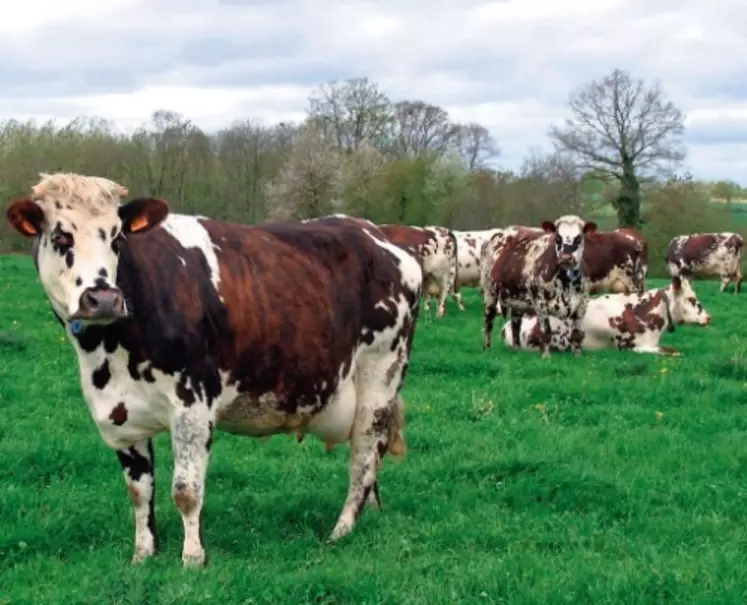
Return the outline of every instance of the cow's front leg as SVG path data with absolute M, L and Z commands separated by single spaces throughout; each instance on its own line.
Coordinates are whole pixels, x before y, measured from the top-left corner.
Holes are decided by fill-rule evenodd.
M 720 292 L 725 292 L 731 280 L 730 276 L 722 276 L 720 282 L 721 280 L 720 288 Z
M 211 447 L 213 430 L 212 414 L 205 404 L 198 402 L 186 408 L 180 403 L 173 419 L 171 428 L 174 459 L 174 470 L 172 484 L 173 499 L 182 516 L 184 535 L 182 558 L 184 565 L 189 567 L 200 566 L 205 563 L 206 557 L 201 538 L 200 520 L 205 494 L 205 482 Z
M 135 519 L 135 545 L 132 563 L 136 564 L 157 553 L 158 547 L 158 537 L 155 518 L 154 499 L 155 486 L 154 459 L 152 440 L 148 439 L 137 442 L 133 446 L 115 451 L 123 470 L 126 483 L 133 506 Z
M 483 312 L 484 316 L 483 339 L 483 351 L 491 347 L 491 336 L 497 312 L 497 300 L 486 291 L 484 294 L 484 307 Z
M 453 296 L 457 303 L 458 307 L 460 311 L 465 311 L 465 307 L 463 303 L 461 292 L 462 291 L 456 291 L 458 292 L 454 292 Z

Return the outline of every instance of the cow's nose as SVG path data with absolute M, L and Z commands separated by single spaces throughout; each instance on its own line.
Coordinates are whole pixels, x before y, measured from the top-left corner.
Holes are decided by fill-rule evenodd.
M 84 318 L 91 319 L 105 319 L 109 318 L 114 319 L 123 315 L 124 305 L 124 296 L 120 290 L 111 288 L 102 289 L 98 289 L 87 288 L 81 295 L 79 303 L 79 315 Z
M 706 316 L 704 321 L 704 325 L 710 325 L 711 321 L 711 316 L 707 315 L 709 316 Z

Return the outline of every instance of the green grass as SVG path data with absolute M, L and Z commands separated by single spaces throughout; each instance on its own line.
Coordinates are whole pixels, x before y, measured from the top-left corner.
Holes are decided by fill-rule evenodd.
M 160 556 L 137 569 L 129 566 L 135 527 L 118 461 L 99 437 L 82 398 L 75 359 L 49 309 L 28 257 L 0 257 L 0 603 L 121 604 L 282 604 L 599 603 L 743 603 L 747 597 L 747 358 L 742 336 L 747 296 L 719 295 L 716 282 L 699 282 L 695 287 L 715 322 L 710 328 L 684 327 L 662 341 L 683 351 L 682 358 L 662 358 L 611 351 L 541 360 L 538 354 L 505 350 L 496 334 L 491 352 L 481 352 L 481 312 L 477 296 L 467 295 L 468 310 L 459 315 L 451 302 L 448 317 L 440 322 L 422 315 L 406 389 L 409 455 L 400 463 L 387 461 L 380 476 L 384 511 L 366 510 L 351 536 L 334 546 L 324 544 L 343 504 L 347 486 L 347 446 L 325 453 L 323 444 L 310 437 L 298 445 L 292 436 L 278 436 L 265 443 L 218 433 L 209 473 L 203 532 L 210 561 L 205 571 L 181 568 L 182 527 L 169 493 L 171 466 L 168 435 L 157 438 L 157 516 L 163 544 Z

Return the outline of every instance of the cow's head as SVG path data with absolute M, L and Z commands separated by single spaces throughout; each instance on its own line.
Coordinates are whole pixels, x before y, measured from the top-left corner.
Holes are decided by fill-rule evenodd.
M 672 293 L 670 310 L 673 321 L 680 324 L 686 323 L 690 324 L 707 325 L 711 324 L 711 317 L 700 302 L 697 297 L 689 279 L 680 277 L 673 277 L 671 288 Z
M 593 233 L 596 229 L 596 222 L 586 221 L 575 215 L 566 215 L 559 218 L 554 222 L 546 221 L 542 222 L 542 229 L 549 234 L 555 234 L 555 249 L 559 266 L 568 270 L 580 269 L 583 254 L 584 244 L 584 236 Z
M 15 201 L 6 209 L 6 217 L 11 226 L 24 236 L 36 238 L 34 251 L 35 261 L 41 282 L 57 315 L 65 322 L 90 323 L 108 323 L 127 315 L 125 299 L 121 290 L 116 286 L 119 250 L 126 236 L 133 233 L 142 233 L 159 224 L 167 216 L 169 209 L 165 201 L 154 199 L 137 199 L 120 206 L 120 200 L 127 195 L 127 189 L 107 179 L 64 173 L 50 175 L 41 173 L 42 181 L 32 188 L 32 193 L 28 198 Z

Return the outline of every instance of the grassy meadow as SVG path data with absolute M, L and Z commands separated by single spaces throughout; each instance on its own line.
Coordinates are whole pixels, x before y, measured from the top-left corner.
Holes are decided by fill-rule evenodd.
M 171 459 L 168 434 L 157 437 L 157 517 L 162 543 L 160 556 L 138 568 L 129 567 L 135 533 L 132 511 L 116 456 L 101 441 L 83 401 L 74 355 L 51 313 L 28 256 L 2 256 L 0 266 L 0 604 L 238 604 L 343 605 L 602 603 L 641 605 L 657 603 L 743 604 L 747 598 L 747 365 L 743 333 L 747 295 L 719 294 L 717 282 L 697 282 L 697 293 L 714 319 L 711 327 L 684 326 L 662 340 L 684 352 L 679 359 L 610 351 L 573 356 L 558 354 L 544 361 L 535 353 L 509 351 L 501 344 L 498 321 L 492 351 L 481 351 L 481 305 L 475 293 L 464 297 L 469 310 L 460 314 L 451 300 L 444 321 L 422 314 L 406 388 L 408 456 L 400 462 L 386 461 L 380 478 L 384 511 L 366 510 L 351 536 L 332 546 L 325 543 L 341 509 L 347 489 L 347 445 L 326 455 L 324 445 L 310 437 L 298 445 L 293 436 L 278 436 L 264 443 L 220 433 L 216 435 L 203 517 L 203 536 L 210 561 L 205 570 L 181 569 L 182 525 L 170 496 Z

